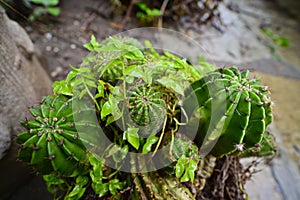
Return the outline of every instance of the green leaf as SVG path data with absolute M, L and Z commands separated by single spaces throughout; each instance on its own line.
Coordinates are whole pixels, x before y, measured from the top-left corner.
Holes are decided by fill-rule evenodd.
M 189 161 L 188 167 L 186 168 L 186 172 L 188 175 L 189 179 L 193 184 L 194 179 L 195 171 L 197 168 L 197 162 L 195 160 L 191 159 Z
M 140 144 L 139 139 L 138 130 L 140 129 L 136 128 L 128 128 L 124 133 L 125 136 L 127 141 L 136 149 L 138 150 Z
M 69 96 L 73 96 L 73 87 L 69 86 L 66 82 L 65 80 L 60 80 L 62 81 L 55 81 L 52 85 L 53 89 L 53 93 L 56 94 L 63 94 Z
M 92 51 L 100 47 L 100 45 L 97 41 L 94 35 L 92 35 L 90 41 L 90 43 L 85 44 L 84 47 L 90 51 Z
M 72 87 L 76 87 L 82 84 L 84 80 L 82 77 L 77 77 L 77 78 L 71 81 L 70 84 Z
M 154 58 L 159 58 L 160 56 L 158 52 L 153 48 L 151 42 L 147 40 L 145 41 L 145 45 L 148 51 L 149 50 L 151 52 L 152 56 L 156 57 Z
M 60 8 L 56 7 L 50 7 L 46 8 L 46 11 L 53 16 L 58 16 L 60 13 Z
M 101 110 L 101 119 L 103 119 L 108 115 L 112 113 L 112 107 L 110 103 L 111 102 L 106 101 L 108 102 L 105 102 Z
M 120 149 L 121 148 L 117 148 L 118 151 L 113 154 L 112 153 L 113 159 L 116 163 L 122 162 L 121 161 L 125 158 L 127 154 L 129 149 L 128 145 L 125 145 L 125 146 Z
M 123 53 L 124 58 L 127 58 L 133 60 L 138 60 L 143 59 L 143 53 L 139 50 L 135 50 L 133 51 L 129 51 L 124 54 Z
M 47 189 L 50 193 L 54 193 L 55 191 L 56 186 L 64 184 L 66 182 L 62 179 L 57 177 L 56 175 L 52 174 L 46 174 L 48 175 L 43 175 L 43 178 L 46 183 Z
M 75 78 L 78 73 L 78 70 L 75 68 L 69 72 L 66 79 L 65 80 L 66 82 L 70 82 L 71 80 Z
M 99 183 L 92 183 L 92 187 L 95 193 L 99 195 L 99 197 L 104 197 L 102 196 L 106 195 L 109 190 L 109 188 L 108 183 L 101 183 L 97 182 Z
M 94 81 L 94 80 L 85 79 L 85 81 L 84 81 L 87 86 L 95 88 L 97 87 Z
M 126 67 L 123 74 L 125 75 L 129 75 L 131 73 L 136 70 L 137 66 L 135 65 L 131 65 L 127 67 Z
M 118 192 L 119 191 L 124 188 L 125 184 L 125 182 L 121 182 L 117 179 L 113 179 L 109 181 L 109 190 L 111 194 L 116 195 Z
M 175 167 L 175 174 L 177 178 L 180 178 L 184 172 L 187 159 L 185 155 L 182 155 L 178 160 Z
M 179 94 L 184 95 L 184 89 L 185 89 L 181 83 L 180 85 L 180 82 L 173 80 L 168 77 L 162 77 L 162 78 L 157 80 L 157 82 L 161 83 L 163 85 L 168 88 L 172 89 L 174 91 Z
M 289 45 L 289 39 L 284 37 L 280 37 L 275 39 L 274 38 L 274 42 L 279 46 L 284 47 L 288 47 Z
M 101 45 L 97 42 L 97 41 L 94 35 L 92 35 L 91 38 L 90 42 L 93 47 L 96 47 Z
M 86 188 L 76 184 L 72 191 L 70 193 L 65 196 L 65 200 L 71 200 L 80 199 L 83 195 L 85 192 Z
M 153 135 L 151 135 L 147 138 L 146 142 L 143 146 L 142 154 L 143 152 L 144 154 L 150 152 L 153 144 L 155 144 L 158 140 L 160 138 L 156 137 L 153 133 Z
M 95 165 L 99 165 L 97 164 L 102 163 L 101 159 L 96 155 L 94 154 L 90 154 L 89 156 L 89 160 L 90 164 L 94 166 Z
M 59 1 L 60 0 L 28 0 L 31 2 L 37 4 L 43 5 L 47 7 L 48 6 L 54 6 L 58 5 Z
M 76 179 L 76 184 L 83 186 L 85 186 L 88 182 L 89 181 L 88 177 L 84 176 L 78 176 Z
M 150 9 L 150 12 L 146 13 L 152 16 L 160 16 L 161 14 L 160 10 L 156 9 L 152 9 L 151 11 Z
M 181 177 L 180 181 L 182 182 L 186 182 L 190 180 L 188 171 L 185 171 L 184 175 Z
M 105 85 L 104 81 L 100 80 L 99 80 L 97 88 L 98 92 L 95 96 L 95 98 L 105 97 L 104 96 L 104 92 L 105 88 L 104 83 Z

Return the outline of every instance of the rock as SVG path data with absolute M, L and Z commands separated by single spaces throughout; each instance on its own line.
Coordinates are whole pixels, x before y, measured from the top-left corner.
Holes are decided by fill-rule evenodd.
M 10 148 L 11 142 L 11 137 L 9 128 L 5 125 L 8 123 L 4 123 L 4 119 L 3 121 L 0 121 L 0 158 L 1 158 L 5 155 L 5 151 Z
M 18 147 L 14 140 L 17 134 L 23 130 L 19 122 L 20 120 L 25 118 L 28 106 L 38 103 L 41 99 L 41 96 L 49 94 L 51 91 L 51 80 L 42 67 L 34 51 L 34 46 L 26 32 L 17 23 L 9 20 L 1 6 L 0 9 L 0 92 L 0 165 L 0 176 L 2 181 L 0 183 L 0 199 L 9 198 L 9 192 L 14 190 L 21 184 L 26 182 L 33 174 L 31 170 L 22 163 L 16 162 L 17 148 Z

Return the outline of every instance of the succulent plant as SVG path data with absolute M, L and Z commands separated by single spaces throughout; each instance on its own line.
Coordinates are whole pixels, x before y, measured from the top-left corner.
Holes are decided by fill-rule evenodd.
M 31 163 L 37 172 L 44 173 L 56 172 L 60 174 L 70 176 L 85 172 L 87 160 L 86 144 L 91 142 L 97 137 L 83 136 L 79 135 L 75 125 L 73 115 L 74 111 L 72 107 L 72 99 L 63 95 L 49 95 L 43 99 L 43 100 L 40 106 L 30 108 L 30 112 L 34 119 L 23 121 L 22 124 L 26 129 L 26 131 L 18 135 L 18 141 L 21 145 L 18 155 L 19 159 Z M 83 115 L 86 110 L 80 110 Z
M 195 107 L 196 113 L 200 114 L 200 120 L 198 132 L 196 139 L 196 143 L 200 146 L 214 144 L 210 153 L 216 156 L 221 156 L 227 154 L 242 152 L 247 149 L 259 146 L 262 141 L 267 125 L 271 123 L 272 119 L 270 94 L 267 87 L 260 84 L 260 80 L 249 77 L 249 71 L 240 72 L 236 67 L 222 68 L 206 74 L 204 77 L 192 84 L 193 92 L 197 97 L 198 102 L 191 102 L 188 97 L 185 103 Z
M 73 67 L 66 79 L 53 84 L 53 94 L 45 97 L 40 105 L 29 110 L 33 118 L 21 123 L 27 130 L 17 136 L 21 147 L 18 154 L 20 159 L 33 165 L 34 169 L 43 174 L 49 191 L 53 192 L 64 189 L 61 193 L 64 198 L 78 199 L 84 196 L 89 187 L 95 198 L 112 196 L 118 198 L 125 193 L 136 199 L 194 199 L 203 188 L 211 174 L 217 157 L 237 153 L 241 156 L 265 156 L 273 153 L 274 145 L 265 127 L 272 122 L 271 103 L 267 87 L 261 86 L 258 79 L 250 79 L 248 71 L 240 72 L 236 67 L 212 71 L 208 64 L 202 67 L 194 67 L 185 60 L 167 52 L 160 54 L 146 41 L 146 48 L 133 38 L 111 37 L 99 44 L 93 36 L 91 42 L 85 45 L 91 52 L 78 68 Z M 144 173 L 136 173 L 136 168 L 157 169 L 161 162 L 167 164 L 155 171 Z M 209 155 L 201 156 L 201 150 L 213 147 Z M 155 159 L 156 153 L 167 146 L 170 148 Z M 151 155 L 148 161 L 132 155 Z M 123 166 L 128 167 L 131 173 L 121 171 Z M 192 138 L 192 133 L 197 133 L 196 138 Z M 131 187 L 129 195 L 126 188 Z M 108 143 L 103 137 L 109 138 Z

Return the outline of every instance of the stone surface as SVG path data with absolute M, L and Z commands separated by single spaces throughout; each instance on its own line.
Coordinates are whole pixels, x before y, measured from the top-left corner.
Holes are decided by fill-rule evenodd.
M 1 179 L 0 186 L 0 199 L 2 199 L 15 189 L 21 184 L 26 182 L 33 174 L 29 169 L 22 164 L 16 161 L 17 150 L 17 146 L 15 142 L 15 136 L 22 131 L 19 121 L 25 118 L 28 106 L 32 105 L 39 102 L 42 95 L 45 95 L 51 92 L 51 81 L 38 60 L 34 52 L 34 46 L 25 31 L 16 23 L 8 19 L 2 8 L 0 6 L 0 92 L 0 159 L 0 175 Z

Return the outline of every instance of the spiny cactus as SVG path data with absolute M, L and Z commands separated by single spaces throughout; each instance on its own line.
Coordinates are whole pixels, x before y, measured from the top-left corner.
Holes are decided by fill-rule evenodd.
M 196 106 L 196 112 L 200 113 L 200 121 L 198 133 L 196 138 L 196 142 L 199 146 L 204 145 L 210 145 L 205 142 L 217 142 L 210 153 L 216 156 L 220 156 L 236 152 L 241 152 L 245 150 L 259 145 L 262 140 L 263 135 L 266 130 L 267 125 L 272 122 L 271 103 L 268 88 L 261 85 L 258 79 L 249 77 L 249 71 L 240 72 L 235 66 L 231 68 L 222 68 L 212 72 L 208 73 L 202 78 L 192 84 L 193 92 L 197 96 L 198 102 L 193 102 L 191 106 Z M 189 104 L 189 98 L 187 98 L 186 104 Z
M 260 85 L 259 80 L 249 78 L 249 71 L 240 72 L 237 68 L 219 69 L 212 72 L 210 67 L 194 67 L 185 60 L 167 52 L 160 54 L 146 42 L 147 48 L 143 48 L 135 39 L 112 37 L 100 44 L 92 37 L 90 44 L 84 45 L 92 52 L 78 68 L 73 67 L 66 79 L 53 84 L 53 95 L 46 96 L 39 106 L 30 109 L 33 118 L 22 123 L 26 131 L 18 135 L 18 141 L 21 145 L 18 155 L 20 159 L 33 165 L 36 171 L 45 174 L 44 179 L 49 185 L 57 188 L 65 199 L 84 197 L 86 190 L 98 196 L 118 199 L 127 194 L 134 199 L 195 199 L 198 193 L 202 191 L 215 166 L 216 157 L 236 153 L 241 156 L 262 155 L 273 153 L 274 145 L 265 127 L 272 122 L 271 102 L 267 88 Z M 210 155 L 200 156 L 202 148 L 207 149 L 211 147 Z M 140 154 L 152 156 L 141 160 Z M 194 140 L 190 140 L 194 132 L 198 132 Z M 123 167 L 133 173 L 122 172 Z
M 161 127 L 165 117 L 167 109 L 166 104 L 163 98 L 163 96 L 157 88 L 150 86 L 146 84 L 140 84 L 135 87 L 129 89 L 128 93 L 129 103 L 128 107 L 129 109 L 129 113 L 130 117 L 134 123 L 132 124 L 139 126 L 141 132 L 145 135 L 149 135 L 155 132 L 156 133 Z
M 26 129 L 26 131 L 18 135 L 18 141 L 21 145 L 18 155 L 19 159 L 31 163 L 34 167 L 36 171 L 43 173 L 57 172 L 63 175 L 68 175 L 68 176 L 77 174 L 79 171 L 84 172 L 85 164 L 84 164 L 87 160 L 86 148 L 85 147 L 86 138 L 79 136 L 74 121 L 73 116 L 72 99 L 63 95 L 51 95 L 44 98 L 40 106 L 33 107 L 29 110 L 34 119 L 23 121 L 22 124 Z M 83 114 L 86 110 L 77 110 L 79 111 Z

